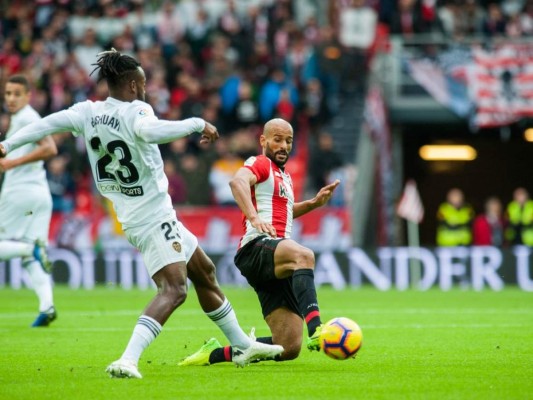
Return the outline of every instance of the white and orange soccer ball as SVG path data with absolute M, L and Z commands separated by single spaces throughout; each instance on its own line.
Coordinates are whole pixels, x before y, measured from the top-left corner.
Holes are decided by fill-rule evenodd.
M 326 355 L 337 360 L 343 360 L 349 358 L 353 358 L 361 347 L 362 343 L 362 331 L 358 324 L 349 318 L 342 317 L 338 317 L 327 322 L 322 328 L 319 338 L 320 346 Z

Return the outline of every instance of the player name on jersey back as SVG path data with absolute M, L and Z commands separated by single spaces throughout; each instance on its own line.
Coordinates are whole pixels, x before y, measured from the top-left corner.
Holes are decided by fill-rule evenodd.
M 97 125 L 106 125 L 116 130 L 120 130 L 120 120 L 117 118 L 107 115 L 103 114 L 105 115 L 98 115 L 91 118 L 91 125 L 93 128 Z

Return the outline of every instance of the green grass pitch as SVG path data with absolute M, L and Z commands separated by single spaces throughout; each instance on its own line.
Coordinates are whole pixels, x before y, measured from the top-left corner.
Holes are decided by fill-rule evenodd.
M 380 292 L 374 289 L 335 291 L 326 287 L 318 291 L 323 320 L 338 316 L 350 317 L 360 324 L 364 335 L 363 346 L 355 360 L 335 361 L 320 353 L 310 353 L 304 348 L 298 360 L 282 363 L 266 362 L 239 369 L 228 363 L 205 367 L 177 367 L 177 362 L 200 346 L 205 339 L 214 336 L 225 343 L 224 337 L 201 311 L 193 289 L 184 305 L 174 313 L 159 337 L 144 353 L 139 368 L 144 377 L 141 381 L 110 379 L 104 371 L 107 364 L 119 357 L 129 338 L 137 317 L 155 292 L 100 287 L 92 291 L 56 287 L 55 295 L 59 318 L 48 328 L 30 329 L 30 325 L 36 315 L 36 298 L 31 290 L 0 289 L 0 399 L 238 399 L 533 399 L 533 294 L 510 288 L 501 292 L 441 291 Z M 255 295 L 251 289 L 224 288 L 236 311 L 242 327 L 247 331 L 254 325 L 259 336 L 266 335 L 268 330 L 261 316 Z

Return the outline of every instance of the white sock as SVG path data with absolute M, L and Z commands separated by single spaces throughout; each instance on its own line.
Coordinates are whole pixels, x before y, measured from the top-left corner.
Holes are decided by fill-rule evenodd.
M 27 257 L 32 256 L 35 245 L 32 243 L 28 243 L 19 241 L 7 240 L 2 240 L 0 243 L 0 260 L 7 260 L 12 258 L 21 257 Z
M 40 263 L 32 259 L 28 261 L 24 261 L 23 265 L 30 276 L 33 288 L 39 300 L 39 311 L 42 312 L 46 311 L 52 307 L 53 303 L 52 280 L 50 275 L 44 271 Z
M 225 299 L 222 305 L 217 309 L 206 314 L 222 331 L 232 346 L 242 349 L 248 348 L 251 344 L 251 340 L 244 332 L 238 323 L 235 312 L 227 299 Z
M 154 319 L 145 315 L 140 316 L 131 336 L 130 340 L 121 358 L 132 361 L 137 364 L 143 351 L 147 348 L 152 341 L 158 336 L 162 329 L 162 326 Z

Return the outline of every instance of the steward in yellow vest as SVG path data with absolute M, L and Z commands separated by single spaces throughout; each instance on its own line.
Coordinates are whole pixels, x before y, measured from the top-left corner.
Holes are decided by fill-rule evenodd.
M 526 190 L 522 188 L 519 188 L 515 190 L 512 203 L 511 201 L 507 208 L 507 218 L 509 223 L 506 232 L 506 239 L 513 244 L 521 244 L 529 246 L 533 246 L 533 200 L 529 200 L 529 195 Z
M 437 231 L 436 242 L 438 246 L 469 246 L 472 242 L 472 224 L 474 217 L 474 212 L 472 208 L 469 204 L 464 203 L 464 196 L 461 190 L 457 189 L 451 189 L 448 193 L 446 202 L 441 204 L 437 213 Z

